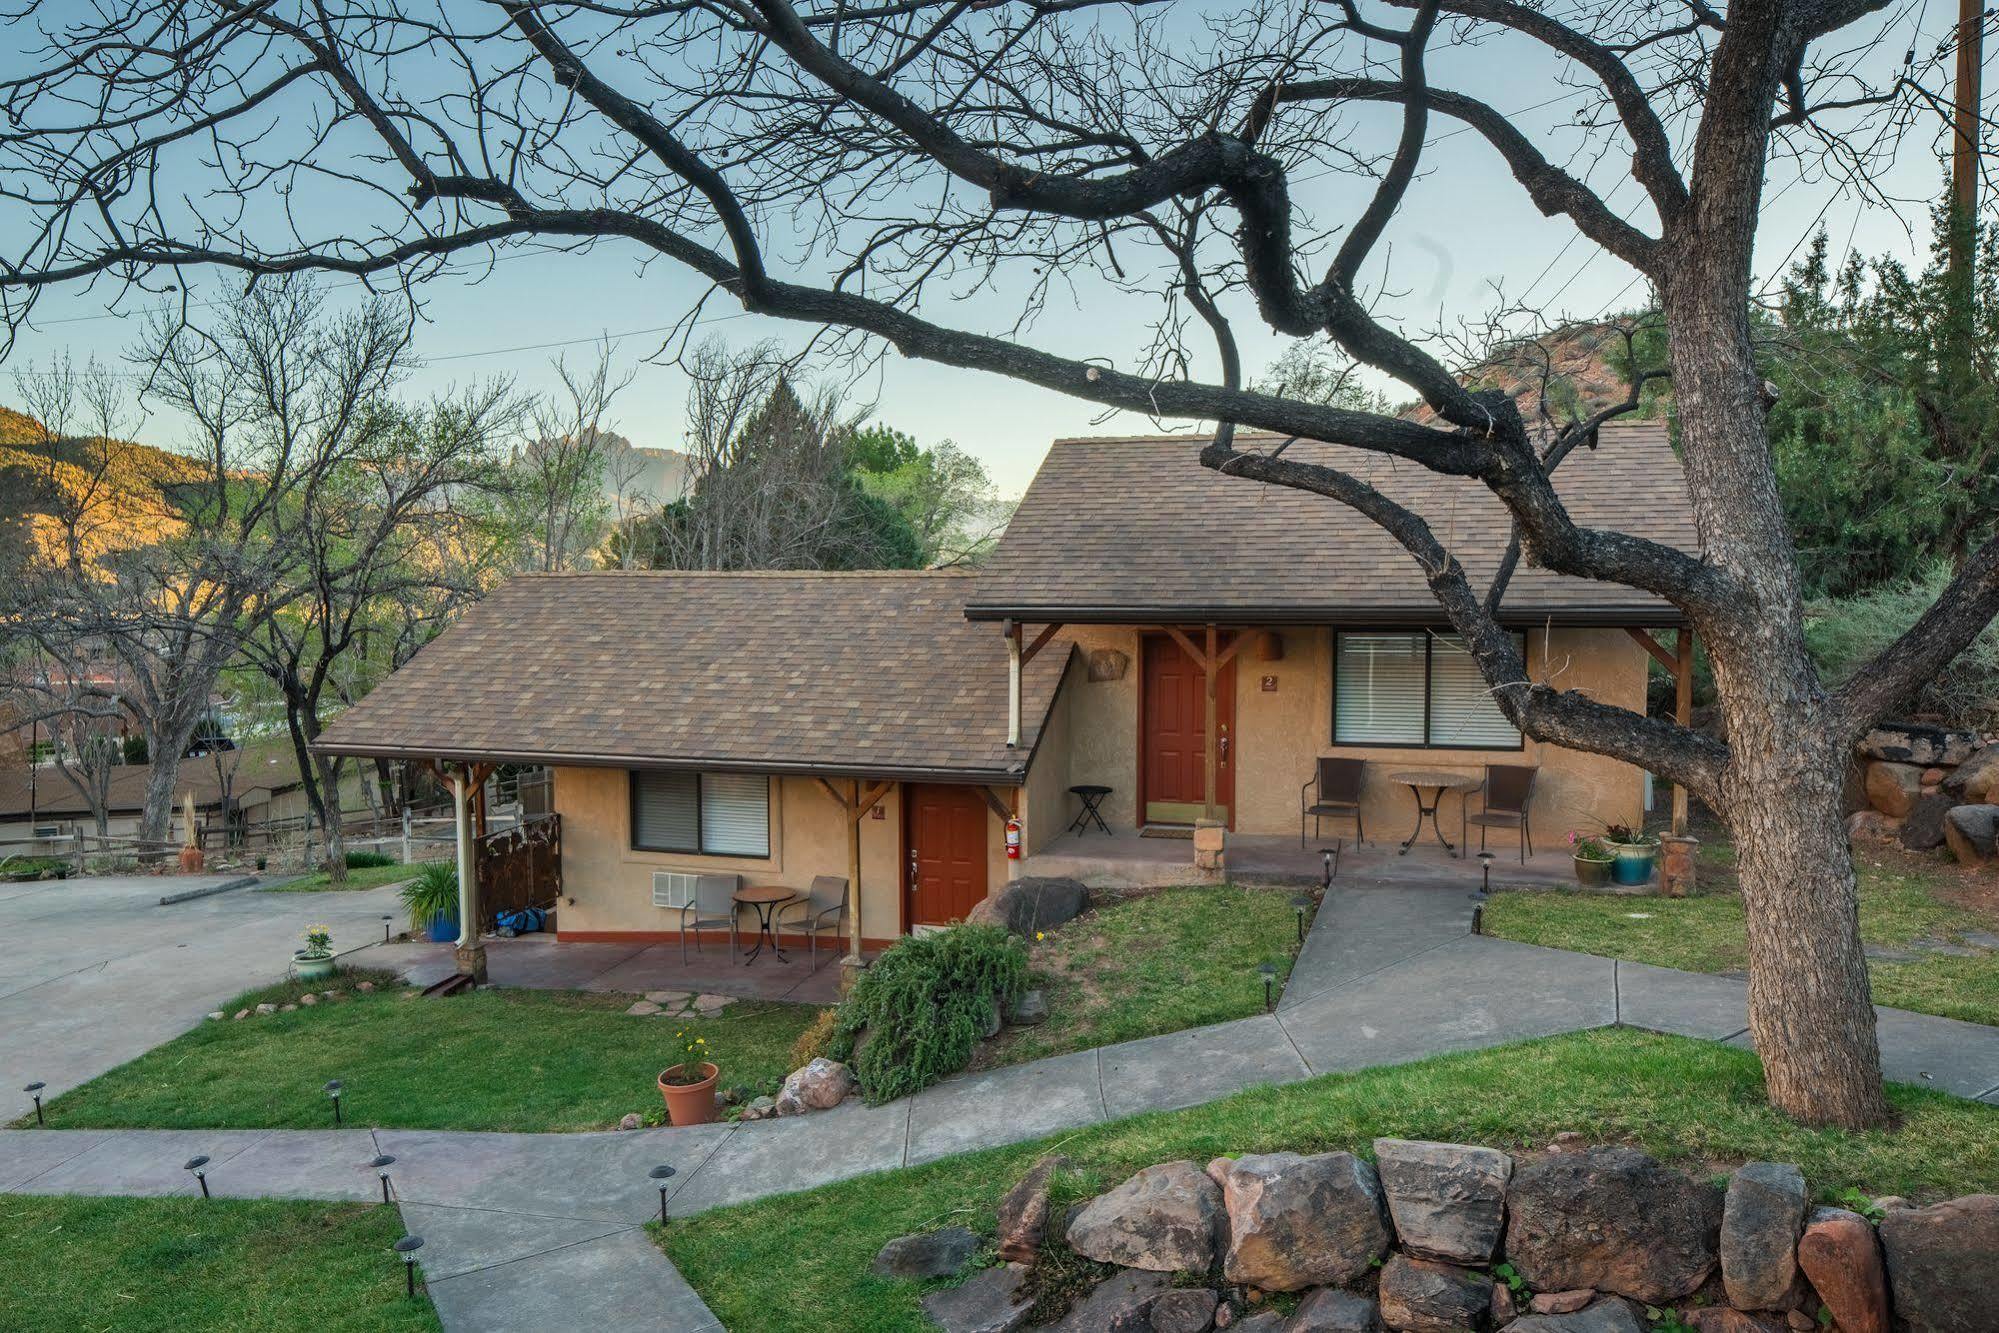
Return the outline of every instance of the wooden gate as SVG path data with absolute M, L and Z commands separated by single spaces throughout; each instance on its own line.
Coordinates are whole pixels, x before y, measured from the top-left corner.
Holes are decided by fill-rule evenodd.
M 516 826 L 494 832 L 476 841 L 474 847 L 481 931 L 494 931 L 498 913 L 529 907 L 552 909 L 561 895 L 561 845 L 559 816 L 553 812 L 528 818 Z

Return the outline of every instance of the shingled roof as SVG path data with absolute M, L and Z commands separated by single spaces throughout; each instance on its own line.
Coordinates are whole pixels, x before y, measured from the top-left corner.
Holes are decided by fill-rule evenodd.
M 979 619 L 1145 623 L 1174 618 L 1298 623 L 1394 624 L 1435 622 L 1440 614 L 1415 560 L 1379 526 L 1333 500 L 1297 490 L 1219 475 L 1199 465 L 1200 437 L 1060 440 L 1052 447 L 969 599 L 967 615 Z M 1691 551 L 1698 548 L 1684 476 L 1661 422 L 1606 425 L 1598 450 L 1576 450 L 1556 472 L 1557 488 L 1578 523 L 1624 531 Z M 1338 465 L 1424 516 L 1481 589 L 1505 550 L 1511 527 L 1502 504 L 1476 481 L 1437 475 L 1413 463 L 1333 445 L 1299 441 L 1286 456 Z M 1678 622 L 1680 613 L 1663 600 L 1638 590 L 1522 567 L 1511 583 L 1502 614 L 1516 623 L 1653 624 Z M 1242 447 L 1270 448 L 1276 437 L 1241 436 Z
M 326 729 L 318 747 L 334 753 L 636 767 L 703 768 L 1018 783 L 1059 683 L 1068 645 L 1053 642 L 1024 669 L 1022 745 L 1007 749 L 1007 660 L 1000 634 L 963 617 L 972 577 L 958 572 L 613 572 L 529 575 L 506 583 Z

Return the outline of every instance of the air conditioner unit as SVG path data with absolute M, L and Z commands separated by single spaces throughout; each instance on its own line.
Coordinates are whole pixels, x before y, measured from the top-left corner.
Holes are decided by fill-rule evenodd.
M 694 904 L 698 875 L 680 872 L 655 871 L 652 877 L 652 903 L 657 908 L 676 910 Z

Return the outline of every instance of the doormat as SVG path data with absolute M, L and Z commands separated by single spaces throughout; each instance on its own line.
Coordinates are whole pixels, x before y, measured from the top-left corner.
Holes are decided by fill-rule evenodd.
M 1140 836 L 1144 838 L 1191 840 L 1193 836 L 1192 828 L 1181 826 L 1170 826 L 1148 825 L 1140 830 Z

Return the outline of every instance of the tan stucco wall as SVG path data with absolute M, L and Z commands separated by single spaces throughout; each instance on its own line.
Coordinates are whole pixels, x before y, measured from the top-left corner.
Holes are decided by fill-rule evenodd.
M 812 778 L 772 778 L 771 855 L 767 858 L 716 857 L 635 850 L 631 847 L 628 774 L 621 769 L 559 768 L 554 773 L 554 805 L 562 820 L 564 898 L 557 925 L 562 935 L 613 933 L 661 934 L 677 930 L 678 913 L 652 906 L 651 885 L 654 871 L 735 873 L 747 884 L 779 884 L 804 890 L 817 874 L 848 875 L 846 812 Z M 901 931 L 902 791 L 894 786 L 861 823 L 861 909 L 863 934 L 870 940 L 889 940 Z M 988 815 L 989 887 L 1010 878 L 1001 819 Z M 745 911 L 742 928 L 753 931 L 756 918 Z
M 1569 828 L 1599 829 L 1604 822 L 1632 822 L 1641 814 L 1642 773 L 1620 762 L 1528 740 L 1522 750 L 1486 751 L 1336 746 L 1331 743 L 1332 631 L 1310 627 L 1283 629 L 1283 660 L 1261 661 L 1246 647 L 1237 660 L 1235 828 L 1241 833 L 1297 833 L 1300 790 L 1319 755 L 1354 755 L 1371 761 L 1363 812 L 1370 842 L 1406 836 L 1414 820 L 1410 790 L 1388 781 L 1388 772 L 1416 766 L 1477 774 L 1485 764 L 1529 764 L 1540 767 L 1531 809 L 1537 844 L 1553 847 Z M 1080 672 L 1066 691 L 1067 782 L 1112 786 L 1103 810 L 1114 828 L 1136 824 L 1139 632 L 1125 627 L 1071 627 L 1067 630 L 1084 650 L 1113 647 L 1131 659 L 1122 680 L 1093 682 Z M 1648 660 L 1642 648 L 1617 629 L 1559 629 L 1528 634 L 1529 671 L 1537 678 L 1606 702 L 1643 710 Z M 1459 802 L 1447 796 L 1443 814 L 1454 839 Z M 1504 832 L 1492 835 L 1503 844 L 1512 836 Z

